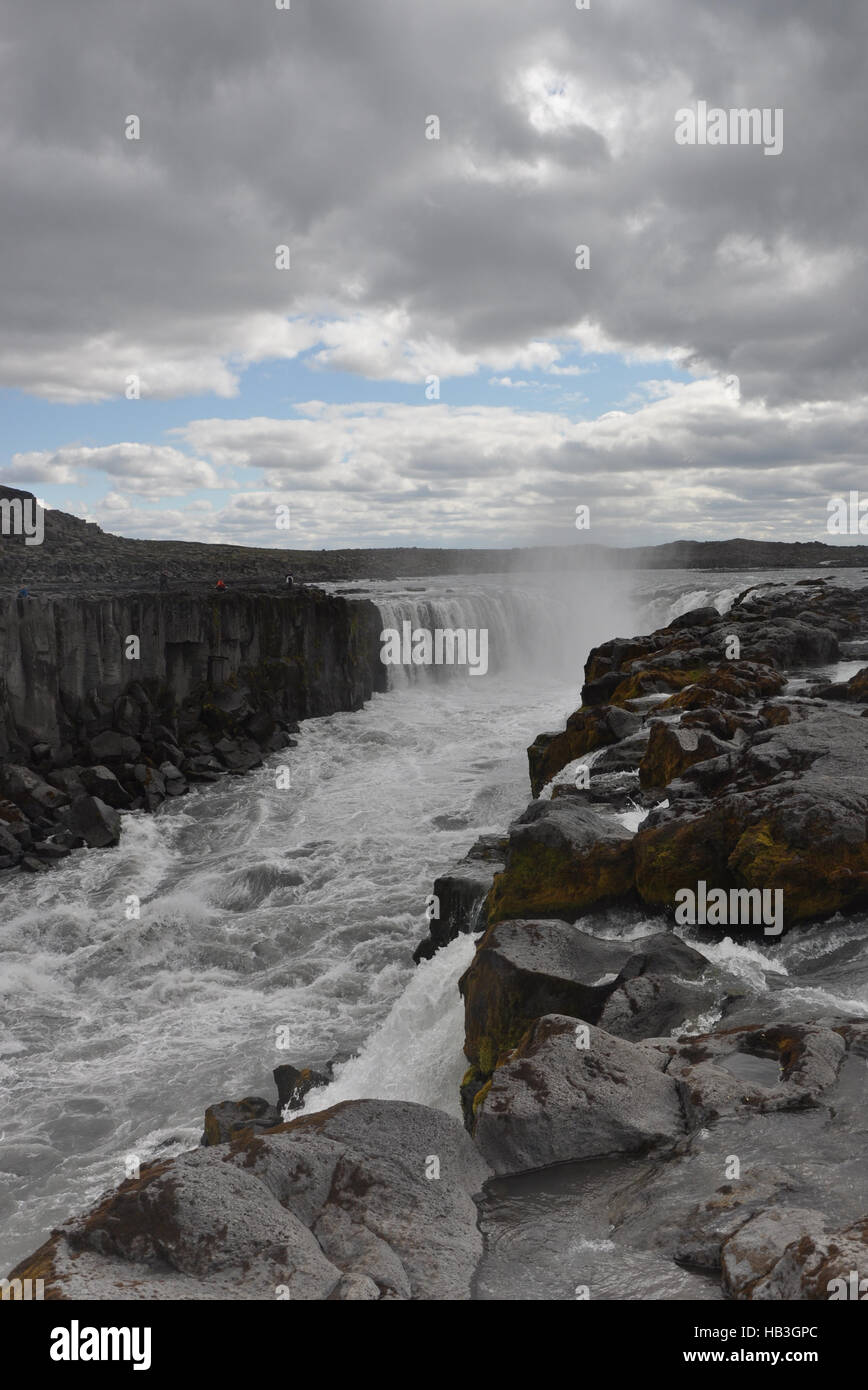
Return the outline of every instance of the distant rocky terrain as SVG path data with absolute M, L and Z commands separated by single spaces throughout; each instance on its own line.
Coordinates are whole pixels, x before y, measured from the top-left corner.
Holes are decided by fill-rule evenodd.
M 612 1237 L 637 1250 L 720 1281 L 722 1296 L 739 1300 L 828 1299 L 833 1283 L 864 1267 L 868 1235 L 868 1119 L 865 1111 L 868 1021 L 838 1011 L 817 1012 L 807 993 L 796 1011 L 767 994 L 759 1008 L 740 978 L 712 972 L 707 956 L 670 930 L 677 892 L 705 881 L 725 891 L 780 890 L 784 925 L 844 920 L 868 906 L 868 667 L 847 681 L 788 684 L 788 671 L 868 656 L 868 594 L 816 581 L 743 593 L 728 613 L 698 608 L 651 635 L 607 641 L 588 656 L 581 704 L 562 730 L 540 735 L 528 751 L 533 801 L 502 836 L 482 841 L 440 884 L 442 912 L 416 957 L 430 956 L 461 930 L 483 932 L 460 987 L 465 1004 L 464 1126 L 439 1112 L 402 1102 L 354 1101 L 289 1120 L 309 1089 L 329 1079 L 302 1068 L 277 1068 L 278 1101 L 252 1096 L 210 1107 L 200 1150 L 146 1167 L 86 1214 L 68 1222 L 12 1275 L 46 1279 L 48 1298 L 275 1297 L 284 1286 L 295 1299 L 470 1299 L 483 1248 L 475 1210 L 489 1181 L 588 1160 L 642 1158 L 602 1200 Z M 594 936 L 592 915 L 612 906 L 637 908 L 657 923 L 642 936 Z M 589 781 L 562 775 L 593 753 Z M 642 807 L 650 814 L 630 830 L 618 813 Z M 716 936 L 758 929 L 729 922 Z M 702 1016 L 715 1019 L 712 1027 L 684 1027 Z
M 318 583 L 443 575 L 553 570 L 592 567 L 746 570 L 826 565 L 838 568 L 868 567 L 868 545 L 829 546 L 819 542 L 789 543 L 737 539 L 701 542 L 684 540 L 651 547 L 613 548 L 582 541 L 569 546 L 466 550 L 417 547 L 335 550 L 303 550 L 163 540 L 137 540 L 106 534 L 99 526 L 58 510 L 47 510 L 44 515 L 45 537 L 42 544 L 27 546 L 20 535 L 0 535 L 0 582 L 16 588 L 23 585 L 42 591 L 70 585 L 91 589 L 156 588 L 163 572 L 173 588 L 215 583 L 220 576 L 229 584 L 282 583 L 288 572 L 301 582 Z M 0 498 L 36 501 L 32 494 L 0 485 Z

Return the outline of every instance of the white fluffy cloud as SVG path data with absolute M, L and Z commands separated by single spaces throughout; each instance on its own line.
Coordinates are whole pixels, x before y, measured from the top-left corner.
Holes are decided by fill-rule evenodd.
M 156 451 L 140 446 L 151 474 L 133 479 L 136 447 L 127 445 L 116 459 L 110 450 L 62 450 L 54 459 L 66 482 L 79 468 L 103 467 L 119 484 L 112 497 L 92 510 L 106 528 L 142 534 L 302 547 L 390 544 L 426 545 L 563 543 L 575 538 L 575 507 L 591 506 L 591 539 L 620 546 L 667 540 L 686 535 L 824 539 L 827 498 L 848 491 L 858 476 L 868 420 L 868 395 L 842 408 L 810 403 L 773 407 L 741 398 L 732 379 L 689 383 L 647 382 L 638 409 L 609 411 L 597 420 L 577 421 L 560 412 L 509 407 L 307 402 L 291 419 L 201 419 L 175 432 L 178 446 Z M 156 500 L 162 489 L 178 495 L 180 478 L 195 486 L 206 470 L 213 477 L 257 478 L 260 485 L 240 484 L 230 497 L 196 502 L 185 524 L 178 513 L 126 504 L 125 492 Z M 275 532 L 275 507 L 291 507 L 292 533 Z
M 21 486 L 32 480 L 58 485 L 81 484 L 89 472 L 102 473 L 122 483 L 128 493 L 144 497 L 179 497 L 195 490 L 216 488 L 221 484 L 218 474 L 208 463 L 174 447 L 139 443 L 120 443 L 101 447 L 66 446 L 54 451 L 37 451 L 14 454 L 10 466 L 2 472 L 3 481 Z

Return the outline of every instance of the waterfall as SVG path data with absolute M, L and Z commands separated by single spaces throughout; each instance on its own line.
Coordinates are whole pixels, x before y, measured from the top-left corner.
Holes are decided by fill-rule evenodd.
M 611 634 L 611 605 L 605 599 L 607 576 L 590 585 L 577 576 L 547 577 L 522 576 L 524 583 L 498 575 L 489 583 L 454 580 L 431 585 L 426 593 L 396 591 L 371 594 L 381 613 L 383 629 L 402 634 L 406 622 L 412 631 L 487 631 L 488 675 L 520 676 L 524 674 L 557 680 L 570 677 L 579 682 L 589 646 Z M 467 665 L 403 665 L 389 665 L 390 688 L 399 688 L 427 682 L 471 679 Z M 592 601 L 587 590 L 590 586 L 598 590 Z

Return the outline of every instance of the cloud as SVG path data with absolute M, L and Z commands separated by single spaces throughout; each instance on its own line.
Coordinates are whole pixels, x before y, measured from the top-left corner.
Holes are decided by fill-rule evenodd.
M 103 473 L 124 483 L 128 492 L 139 496 L 156 498 L 181 496 L 200 488 L 217 488 L 222 482 L 210 464 L 170 446 L 139 443 L 119 443 L 100 447 L 65 446 L 55 451 L 38 451 L 13 454 L 10 466 L 1 471 L 4 482 L 25 487 L 36 481 L 57 485 L 80 484 L 87 473 Z
M 669 353 L 699 373 L 735 373 L 746 397 L 771 403 L 846 401 L 868 380 L 864 230 L 867 212 L 868 100 L 861 61 L 868 38 L 866 7 L 833 4 L 833 13 L 807 0 L 744 0 L 686 11 L 683 0 L 623 0 L 582 12 L 561 0 L 522 5 L 450 0 L 409 10 L 405 0 L 294 0 L 290 12 L 224 0 L 152 0 L 145 6 L 97 0 L 20 5 L 4 0 L 0 62 L 0 178 L 4 192 L 4 253 L 0 267 L 0 383 L 64 402 L 123 395 L 126 376 L 139 373 L 149 394 L 167 397 L 206 392 L 231 398 L 247 364 L 311 353 L 312 366 L 402 382 L 455 374 L 559 369 L 558 343 L 568 338 L 648 357 Z M 680 147 L 674 141 L 674 112 L 700 99 L 727 106 L 781 107 L 785 114 L 784 152 L 775 160 L 750 147 Z M 275 269 L 275 246 L 291 246 L 291 270 Z M 128 114 L 141 117 L 141 140 L 123 138 Z M 591 247 L 590 270 L 576 271 L 574 247 Z M 425 140 L 425 117 L 440 117 L 441 140 Z
M 199 419 L 172 431 L 176 444 L 161 451 L 156 461 L 145 446 L 120 446 L 124 467 L 107 467 L 109 450 L 60 450 L 58 467 L 68 471 L 79 454 L 99 455 L 103 469 L 119 482 L 112 501 L 94 507 L 101 524 L 128 534 L 168 535 L 272 546 L 311 547 L 358 545 L 515 545 L 574 541 L 575 507 L 591 505 L 593 540 L 627 546 L 695 535 L 825 539 L 826 501 L 860 484 L 868 410 L 868 394 L 842 408 L 827 402 L 773 407 L 741 398 L 734 386 L 721 379 L 690 383 L 647 381 L 631 410 L 613 410 L 594 420 L 578 421 L 557 410 L 523 411 L 511 406 L 408 405 L 378 402 L 336 405 L 314 400 L 297 407 L 293 418 Z M 236 485 L 229 498 L 198 499 L 186 525 L 177 513 L 131 507 L 124 494 L 158 497 L 163 474 L 194 481 L 194 465 Z M 292 533 L 275 532 L 276 507 L 291 507 Z M 135 474 L 139 457 L 151 468 L 146 477 Z

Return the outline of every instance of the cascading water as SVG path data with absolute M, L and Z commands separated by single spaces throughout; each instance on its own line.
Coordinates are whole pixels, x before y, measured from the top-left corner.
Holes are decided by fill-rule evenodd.
M 274 764 L 165 804 L 156 815 L 126 814 L 120 847 L 111 851 L 79 851 L 51 873 L 6 879 L 0 923 L 0 1259 L 4 1272 L 60 1221 L 124 1178 L 127 1156 L 167 1155 L 198 1142 L 206 1105 L 247 1094 L 275 1095 L 270 1069 L 286 1061 L 319 1066 L 339 1054 L 357 1054 L 336 1068 L 334 1085 L 310 1095 L 311 1109 L 356 1096 L 401 1096 L 457 1111 L 457 1084 L 463 1070 L 463 1016 L 456 985 L 474 947 L 467 936 L 416 969 L 410 953 L 426 927 L 424 905 L 434 877 L 462 857 L 479 833 L 501 833 L 529 799 L 525 748 L 541 730 L 558 728 L 578 703 L 584 657 L 592 644 L 664 624 L 679 603 L 726 602 L 759 577 L 672 572 L 648 575 L 479 577 L 401 584 L 350 585 L 378 602 L 385 626 L 488 628 L 491 663 L 486 677 L 393 668 L 390 690 L 359 711 L 306 722 L 291 756 L 292 789 L 277 787 Z M 828 988 L 831 998 L 868 999 L 868 949 L 850 961 L 846 986 L 831 967 L 827 986 L 814 960 L 810 988 Z M 769 972 L 755 959 L 744 966 L 760 992 L 782 956 L 769 953 Z M 131 893 L 141 898 L 141 919 L 128 921 L 124 904 Z
M 571 612 L 567 602 L 541 590 L 526 586 L 496 591 L 477 588 L 457 593 L 453 587 L 425 599 L 408 596 L 375 597 L 383 619 L 383 628 L 404 636 L 405 626 L 409 632 L 486 633 L 487 673 L 496 674 L 529 669 L 550 674 L 578 671 L 580 615 Z M 393 689 L 411 683 L 470 675 L 468 666 L 447 661 L 441 664 L 405 664 L 389 667 Z

